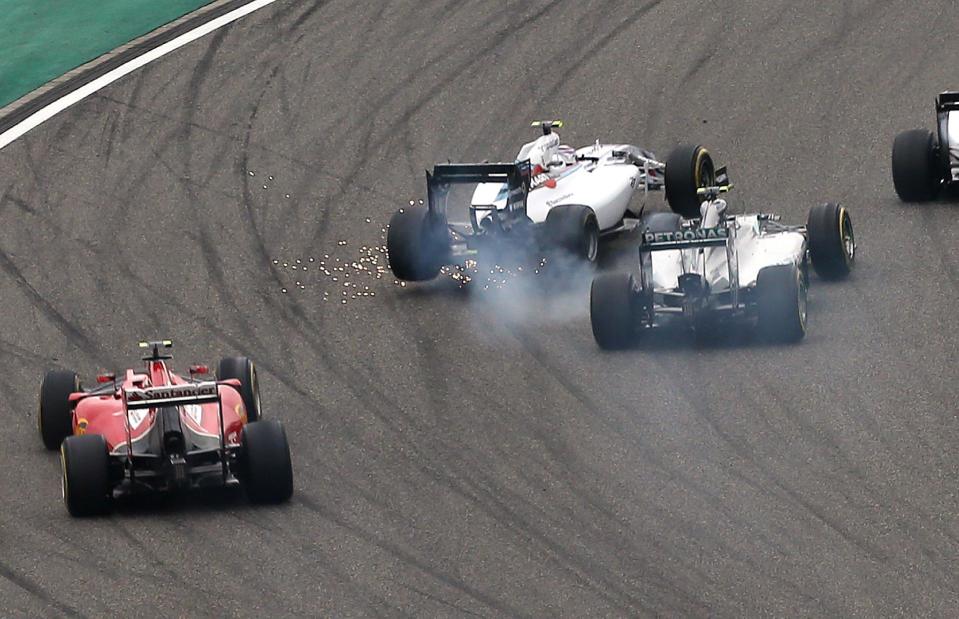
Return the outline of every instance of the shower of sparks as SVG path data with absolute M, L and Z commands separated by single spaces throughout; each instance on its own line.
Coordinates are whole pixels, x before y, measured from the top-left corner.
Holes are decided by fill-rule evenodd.
M 284 261 L 281 256 L 270 260 L 273 264 L 296 273 L 280 291 L 285 294 L 290 290 L 301 291 L 321 287 L 324 302 L 331 298 L 329 284 L 336 285 L 341 295 L 336 295 L 344 305 L 352 299 L 376 297 L 375 287 L 384 285 L 379 280 L 392 281 L 395 287 L 406 288 L 407 282 L 390 277 L 387 243 L 389 224 L 376 223 L 371 217 L 364 217 L 365 224 L 374 224 L 379 231 L 379 243 L 365 243 L 360 245 L 354 255 L 345 257 L 335 256 L 325 252 L 321 257 L 292 257 Z M 456 283 L 459 289 L 470 287 L 483 290 L 502 290 L 518 278 L 540 275 L 546 269 L 547 259 L 541 257 L 526 265 L 486 264 L 481 266 L 477 260 L 469 258 L 460 263 L 443 266 L 439 272 L 441 278 L 445 277 Z M 336 241 L 337 248 L 350 247 L 350 242 L 344 238 Z M 409 200 L 409 206 L 423 205 L 424 201 Z M 316 268 L 308 270 L 306 263 L 315 264 Z

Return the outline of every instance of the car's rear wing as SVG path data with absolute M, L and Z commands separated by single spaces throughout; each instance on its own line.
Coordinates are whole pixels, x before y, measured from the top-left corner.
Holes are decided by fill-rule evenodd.
M 217 383 L 213 381 L 204 382 L 144 388 L 127 388 L 122 390 L 124 403 L 127 410 L 176 406 L 195 404 L 217 403 L 221 400 Z
M 959 110 L 959 91 L 947 91 L 939 94 L 936 99 L 936 108 L 937 112 L 942 113 L 942 112 Z
M 507 187 L 507 211 L 521 210 L 525 212 L 527 196 L 531 185 L 531 169 L 529 160 L 512 163 L 435 164 L 432 172 L 427 171 L 428 199 L 428 207 L 431 212 L 445 212 L 447 196 L 453 184 L 487 183 L 505 183 Z
M 729 229 L 725 226 L 713 228 L 702 228 L 663 232 L 643 232 L 639 249 L 641 253 L 645 253 L 657 251 L 719 246 L 726 246 L 729 240 Z
M 140 422 L 131 422 L 131 417 L 139 415 L 141 422 L 146 413 L 130 413 L 138 410 L 190 405 L 198 405 L 216 403 L 219 429 L 220 447 L 221 453 L 226 451 L 222 401 L 218 385 L 225 384 L 233 385 L 232 381 L 217 382 L 212 380 L 202 382 L 142 388 L 121 388 L 121 394 L 126 422 L 127 458 L 133 458 L 133 444 L 131 424 L 135 425 Z M 226 475 L 226 461 L 224 458 L 224 475 Z

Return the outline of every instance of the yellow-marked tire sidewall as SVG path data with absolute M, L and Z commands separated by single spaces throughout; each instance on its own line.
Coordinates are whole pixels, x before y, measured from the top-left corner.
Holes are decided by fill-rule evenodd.
M 700 147 L 697 151 L 694 167 L 694 176 L 696 187 L 699 188 L 703 186 L 703 180 L 701 176 L 702 172 L 702 163 L 704 158 L 709 156 L 707 149 Z
M 845 207 L 840 206 L 838 214 L 839 238 L 842 248 L 842 253 L 846 264 L 849 265 L 851 262 L 851 258 L 847 250 L 845 243 L 845 231 L 846 221 L 848 217 Z

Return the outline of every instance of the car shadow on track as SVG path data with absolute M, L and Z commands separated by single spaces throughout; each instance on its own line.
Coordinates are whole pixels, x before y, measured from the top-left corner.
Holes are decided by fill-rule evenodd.
M 781 348 L 801 345 L 801 343 L 784 343 L 772 341 L 761 337 L 751 325 L 745 324 L 726 325 L 709 332 L 696 332 L 685 328 L 675 327 L 664 327 L 644 332 L 635 344 L 625 348 L 621 352 L 688 352 L 692 350 L 715 350 Z
M 131 517 L 199 513 L 249 511 L 257 510 L 260 506 L 250 503 L 240 488 L 222 488 L 214 487 L 205 489 L 173 494 L 146 494 L 134 496 L 126 496 L 116 499 L 113 506 L 113 513 L 118 516 Z

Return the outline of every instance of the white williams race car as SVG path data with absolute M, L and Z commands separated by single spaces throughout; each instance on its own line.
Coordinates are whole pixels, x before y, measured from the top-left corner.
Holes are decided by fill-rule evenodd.
M 645 330 L 674 325 L 707 332 L 725 321 L 752 321 L 768 339 L 784 342 L 795 342 L 805 337 L 809 261 L 821 279 L 839 279 L 848 275 L 853 267 L 856 247 L 850 215 L 844 207 L 828 203 L 811 208 L 806 226 L 784 225 L 772 214 L 726 215 L 727 203 L 718 196 L 728 188 L 717 186 L 699 190 L 704 198 L 699 219 L 685 219 L 674 213 L 649 213 L 641 223 L 638 278 L 628 273 L 603 273 L 592 280 L 590 313 L 593 335 L 600 348 L 615 349 L 635 344 Z
M 936 134 L 926 129 L 918 129 L 901 132 L 895 139 L 892 154 L 892 172 L 895 189 L 900 198 L 906 202 L 923 202 L 935 199 L 944 185 L 959 184 L 959 92 L 943 92 L 936 97 L 936 106 L 938 130 Z
M 700 200 L 696 189 L 717 184 L 717 172 L 708 151 L 699 146 L 681 146 L 673 151 L 666 163 L 657 161 L 651 152 L 629 144 L 595 144 L 577 149 L 562 144 L 554 129 L 562 126 L 561 121 L 539 121 L 532 124 L 542 129 L 541 137 L 523 146 L 514 163 L 437 164 L 427 175 L 428 205 L 403 209 L 392 216 L 387 239 L 390 266 L 397 278 L 413 282 L 433 279 L 444 265 L 495 247 L 534 247 L 543 252 L 560 252 L 589 263 L 596 262 L 600 238 L 635 226 L 641 210 L 630 204 L 635 193 L 663 190 L 674 211 L 697 217 Z M 451 224 L 447 219 L 447 204 L 452 184 L 477 184 L 469 207 L 469 222 Z

